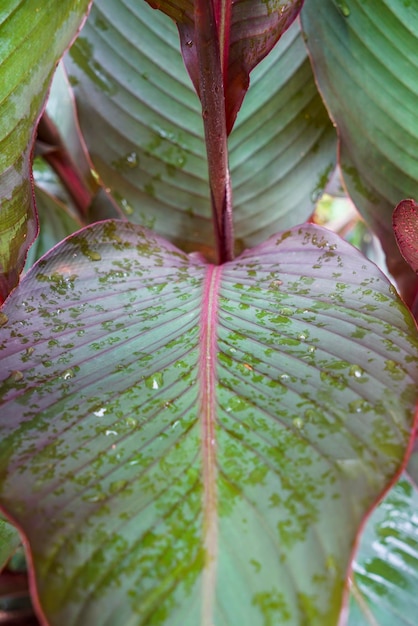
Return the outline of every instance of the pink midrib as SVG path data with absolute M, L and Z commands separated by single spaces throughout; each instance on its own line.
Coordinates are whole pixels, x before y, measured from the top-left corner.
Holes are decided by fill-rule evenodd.
M 203 544 L 205 552 L 205 564 L 203 573 L 202 588 L 203 597 L 201 622 L 203 626 L 213 625 L 213 611 L 215 595 L 218 542 L 218 527 L 216 475 L 216 446 L 215 433 L 216 411 L 216 396 L 215 392 L 216 380 L 218 303 L 219 295 L 219 289 L 222 271 L 220 266 L 208 265 L 206 277 L 203 286 L 202 308 L 201 313 L 199 376 L 200 384 L 199 410 L 201 429 L 201 442 L 203 481 Z

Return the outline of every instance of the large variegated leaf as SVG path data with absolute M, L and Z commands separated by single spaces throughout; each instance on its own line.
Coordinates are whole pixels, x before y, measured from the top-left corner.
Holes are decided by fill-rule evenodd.
M 205 146 L 200 104 L 184 67 L 174 23 L 160 12 L 152 10 L 144 1 L 124 0 L 98 0 L 94 5 L 89 19 L 65 62 L 76 93 L 81 125 L 93 162 L 101 177 L 130 220 L 152 228 L 188 250 L 198 247 L 209 254 L 213 246 L 213 233 Z M 316 88 L 299 28 L 296 22 L 284 35 L 274 50 L 253 72 L 249 91 L 230 139 L 230 160 L 233 194 L 235 231 L 239 249 L 260 242 L 273 232 L 302 221 L 308 217 L 334 166 L 335 158 L 335 134 Z
M 399 281 L 403 294 L 410 302 L 413 298 L 417 280 L 399 254 L 392 232 L 392 211 L 403 198 L 418 198 L 418 190 L 418 3 L 401 0 L 379 0 L 373 3 L 360 0 L 311 0 L 306 3 L 301 15 L 317 81 L 339 133 L 341 169 L 347 189 L 359 210 L 379 236 L 385 250 L 389 269 Z
M 0 303 L 17 283 L 25 261 L 27 251 L 35 237 L 37 228 L 30 181 L 30 155 L 35 126 L 45 97 L 47 88 L 57 61 L 73 38 L 87 11 L 91 0 L 62 0 L 57 12 L 57 4 L 52 0 L 36 0 L 32 2 L 21 0 L 3 0 L 0 9 L 0 222 Z
M 25 533 L 31 545 L 33 569 L 42 610 L 51 625 L 82 626 L 162 625 L 262 626 L 266 624 L 325 626 L 337 624 L 345 578 L 358 527 L 363 517 L 400 467 L 409 438 L 418 383 L 417 340 L 414 323 L 385 277 L 356 250 L 325 229 L 307 225 L 286 231 L 224 266 L 212 266 L 130 223 L 104 222 L 85 229 L 58 245 L 36 264 L 6 302 L 1 312 L 0 355 L 2 366 L 0 425 L 0 502 Z
M 354 567 L 349 620 L 349 626 L 415 626 L 418 610 L 418 493 L 407 477 L 403 476 L 374 511 L 367 523 L 360 544 Z

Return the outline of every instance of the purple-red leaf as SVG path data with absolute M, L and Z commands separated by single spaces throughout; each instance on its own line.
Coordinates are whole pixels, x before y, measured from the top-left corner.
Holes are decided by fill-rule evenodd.
M 400 202 L 396 207 L 393 214 L 393 227 L 397 243 L 402 255 L 416 273 L 418 273 L 418 205 L 413 199 L 408 199 Z
M 270 51 L 298 15 L 303 5 L 303 0 L 212 0 L 217 32 L 213 32 L 213 38 L 219 40 L 219 55 L 222 69 L 225 100 L 226 119 L 228 134 L 230 133 L 246 92 L 249 86 L 249 75 L 252 70 Z M 195 13 L 198 9 L 199 0 L 147 0 L 151 7 L 161 10 L 176 22 L 179 30 L 183 57 L 187 69 L 198 94 L 200 94 L 199 62 L 196 42 Z

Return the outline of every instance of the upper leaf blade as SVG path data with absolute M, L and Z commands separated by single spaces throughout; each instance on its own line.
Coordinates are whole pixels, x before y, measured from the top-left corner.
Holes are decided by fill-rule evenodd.
M 0 38 L 2 42 L 0 53 L 0 287 L 0 302 L 4 299 L 17 283 L 24 264 L 27 251 L 36 236 L 37 226 L 30 179 L 30 154 L 34 131 L 54 68 L 59 58 L 73 38 L 88 10 L 90 0 L 83 0 L 77 3 L 67 0 L 61 3 L 58 12 L 52 0 L 41 0 L 34 4 L 21 1 L 6 2 L 0 13 Z
M 409 438 L 417 392 L 416 330 L 409 313 L 378 269 L 337 236 L 315 226 L 299 227 L 278 235 L 231 263 L 216 267 L 182 253 L 171 245 L 131 224 L 107 222 L 84 229 L 52 250 L 32 268 L 2 308 L 0 338 L 2 364 L 0 473 L 1 503 L 24 531 L 31 546 L 40 604 L 50 624 L 117 626 L 134 621 L 138 624 L 203 624 L 257 626 L 267 623 L 330 625 L 337 623 L 347 567 L 360 521 L 400 467 Z
M 200 104 L 187 76 L 178 46 L 178 35 L 174 24 L 158 11 L 152 11 L 145 2 L 139 4 L 132 0 L 97 0 L 81 34 L 65 60 L 70 79 L 74 86 L 82 131 L 95 167 L 104 183 L 131 221 L 153 229 L 187 251 L 199 249 L 210 257 L 214 246 L 206 156 Z M 233 191 L 234 221 L 238 252 L 265 239 L 272 233 L 307 219 L 334 166 L 336 158 L 336 136 L 315 84 L 298 23 L 294 22 L 271 53 L 253 72 L 251 85 L 229 140 L 229 155 Z
M 221 64 L 223 71 L 223 77 L 226 115 L 228 135 L 232 130 L 239 110 L 250 83 L 250 73 L 256 66 L 272 49 L 283 34 L 298 16 L 303 4 L 303 0 L 234 0 L 208 0 L 213 2 L 217 31 L 213 35 L 218 39 Z M 198 94 L 200 93 L 200 84 L 194 20 L 195 0 L 157 0 L 146 0 L 153 7 L 162 11 L 177 23 L 179 31 L 183 56 L 187 69 Z
M 307 43 L 318 85 L 339 132 L 341 168 L 346 187 L 356 206 L 379 237 L 386 254 L 388 268 L 402 289 L 402 295 L 410 303 L 414 296 L 417 280 L 400 255 L 392 232 L 392 211 L 403 198 L 416 198 L 418 194 L 418 110 L 417 106 L 418 64 L 418 8 L 415 2 L 383 0 L 376 5 L 358 0 L 346 0 L 339 2 L 332 0 L 310 0 L 301 13 L 303 28 L 307 36 Z
M 240 108 L 250 83 L 250 73 L 263 58 L 271 51 L 283 34 L 296 19 L 303 5 L 303 0 L 276 0 L 265 2 L 265 0 L 239 0 L 232 4 L 230 33 L 224 47 L 229 46 L 228 52 L 227 73 L 225 88 L 225 101 L 228 131 L 231 131 Z

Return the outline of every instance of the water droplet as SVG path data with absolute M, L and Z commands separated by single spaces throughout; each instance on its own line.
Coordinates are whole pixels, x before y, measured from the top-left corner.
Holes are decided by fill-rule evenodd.
M 306 422 L 308 422 L 314 420 L 317 416 L 316 411 L 313 409 L 307 409 L 304 413 L 304 417 Z
M 5 325 L 8 321 L 8 317 L 5 313 L 1 312 L 0 313 L 0 326 L 1 326 Z
M 186 40 L 186 45 L 187 47 L 191 47 L 193 46 L 193 42 L 192 40 L 188 40 L 187 42 Z
M 365 400 L 361 398 L 357 399 L 357 400 L 350 402 L 348 406 L 350 411 L 353 413 L 364 413 L 370 410 L 370 404 Z
M 345 1 L 346 0 L 336 0 L 337 7 L 338 7 L 341 13 L 344 17 L 349 17 L 351 12 L 350 9 Z
M 352 365 L 349 370 L 349 375 L 355 378 L 361 378 L 364 372 L 364 370 L 358 365 Z
M 88 494 L 83 496 L 82 499 L 84 501 L 93 503 L 100 502 L 106 499 L 107 497 L 105 493 L 103 492 L 93 492 L 95 493 Z
M 125 420 L 125 424 L 128 428 L 133 430 L 134 429 L 138 426 L 138 420 L 132 417 L 127 417 Z
M 22 381 L 24 376 L 22 372 L 18 370 L 15 370 L 11 372 L 7 379 L 8 382 L 10 383 L 14 383 Z
M 403 380 L 405 376 L 405 373 L 402 368 L 400 364 L 392 360 L 385 360 L 385 366 L 384 370 L 390 373 L 392 379 L 398 381 Z
M 110 493 L 113 494 L 118 492 L 122 490 L 128 485 L 128 481 L 126 480 L 116 480 L 118 481 L 114 481 L 110 484 L 109 489 Z
M 100 261 L 102 257 L 101 256 L 99 252 L 91 250 L 91 249 L 88 248 L 83 251 L 83 254 L 92 261 Z
M 126 166 L 131 169 L 132 169 L 138 166 L 139 162 L 138 156 L 136 152 L 132 150 L 132 152 L 126 155 L 125 160 Z
M 245 399 L 238 396 L 233 396 L 235 397 L 230 398 L 226 406 L 226 411 L 229 412 L 233 411 L 235 412 L 244 410 L 248 408 L 249 407 L 249 403 Z
M 289 381 L 290 377 L 288 374 L 281 374 L 280 377 L 279 377 L 282 382 L 286 382 Z
M 304 424 L 303 420 L 299 417 L 297 417 L 293 419 L 293 424 L 296 429 L 300 430 L 303 428 Z
M 94 412 L 94 415 L 98 417 L 102 417 L 106 412 L 106 408 L 103 407 Z
M 133 466 L 140 464 L 143 462 L 143 458 L 141 454 L 136 454 L 138 455 L 133 456 L 128 463 L 128 465 Z
M 175 420 L 172 424 L 171 426 L 173 430 L 174 429 L 181 423 L 180 420 Z
M 63 380 L 68 380 L 74 378 L 75 374 L 73 369 L 69 368 L 70 369 L 65 370 L 62 375 L 61 378 L 65 379 Z
M 130 203 L 125 198 L 121 198 L 120 201 L 122 208 L 127 215 L 132 215 L 134 211 L 134 209 Z
M 156 372 L 150 376 L 145 379 L 145 385 L 147 388 L 156 390 L 160 388 L 163 384 L 163 374 L 159 372 Z
M 118 434 L 119 433 L 115 430 L 113 430 L 109 429 L 105 431 L 105 435 L 108 436 L 117 436 Z
M 298 335 L 298 339 L 303 342 L 304 341 L 305 341 L 307 337 L 306 334 L 302 333 L 301 333 L 299 334 Z

